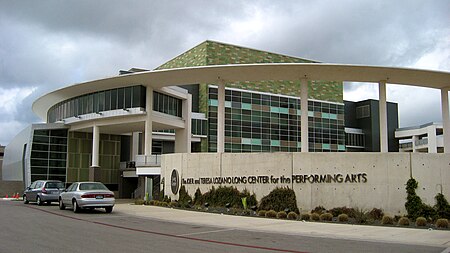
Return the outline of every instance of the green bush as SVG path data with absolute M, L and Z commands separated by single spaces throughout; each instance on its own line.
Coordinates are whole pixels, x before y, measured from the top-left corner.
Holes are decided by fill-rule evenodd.
M 322 206 L 318 206 L 314 208 L 311 212 L 312 213 L 316 213 L 320 215 L 321 214 L 325 212 L 327 210 Z
M 354 216 L 355 210 L 353 208 L 343 207 L 336 207 L 338 208 L 333 208 L 328 211 L 329 212 L 335 217 L 339 216 L 341 214 L 345 214 L 349 216 L 347 217 L 351 217 L 354 218 Z M 316 208 L 318 208 L 317 206 Z
M 148 205 L 155 205 L 155 200 L 150 200 L 149 202 L 148 200 Z
M 277 214 L 277 218 L 280 219 L 286 219 L 287 217 L 287 213 L 284 211 L 279 211 Z
M 342 213 L 338 215 L 338 221 L 341 222 L 348 222 L 349 218 L 347 214 L 343 213 Z
M 246 189 L 244 189 L 240 195 L 241 201 L 242 204 L 242 198 L 246 198 L 247 205 L 248 207 L 257 206 L 258 201 L 257 203 L 256 195 L 254 193 L 252 194 Z
M 368 213 L 368 217 L 374 220 L 381 220 L 384 215 L 384 211 L 383 213 L 382 209 L 374 208 Z
M 173 208 L 178 207 L 182 206 L 181 205 L 180 202 L 173 201 L 169 203 L 168 202 L 168 206 Z
M 364 224 L 368 222 L 369 217 L 368 213 L 364 210 L 359 208 L 356 208 L 355 211 L 355 222 L 358 224 Z
M 213 187 L 207 192 L 200 197 L 201 193 L 199 189 L 195 192 L 197 197 L 194 196 L 194 198 L 196 205 L 200 205 L 205 203 L 209 203 L 211 207 L 224 207 L 228 202 L 231 207 L 238 208 L 243 208 L 242 198 L 247 198 L 247 205 L 250 206 L 257 205 L 256 197 L 253 193 L 251 196 L 246 188 L 243 192 L 239 192 L 236 187 L 229 187 L 219 186 L 217 189 Z
M 312 216 L 308 213 L 302 213 L 300 216 L 300 220 L 309 221 L 310 221 L 311 217 Z
M 408 218 L 406 217 L 401 217 L 398 222 L 398 225 L 405 226 L 409 226 L 410 222 Z
M 190 206 L 192 202 L 192 198 L 191 197 L 187 192 L 184 185 L 183 184 L 180 188 L 179 193 L 178 204 L 177 206 L 184 208 Z M 171 205 L 171 207 L 176 207 L 172 205 Z
M 278 188 L 278 187 L 273 190 L 266 196 L 264 196 L 261 200 L 259 208 L 266 210 L 285 211 L 283 210 L 288 209 L 291 211 L 298 213 L 298 209 L 297 204 L 295 193 L 292 189 L 286 188 Z
M 438 217 L 448 219 L 450 219 L 450 205 L 443 194 L 439 193 L 435 196 L 436 203 L 434 207 L 435 210 Z
M 333 215 L 330 213 L 325 213 L 321 214 L 319 218 L 320 218 L 321 221 L 332 221 Z
M 413 178 L 410 178 L 407 182 L 406 190 L 407 192 L 407 200 L 405 204 L 405 207 L 407 211 L 408 215 L 409 218 L 416 219 L 416 218 L 421 216 L 430 219 L 434 218 L 436 214 L 436 211 L 430 206 L 423 203 L 420 197 L 416 194 L 415 190 L 416 190 L 418 186 L 418 182 Z
M 297 220 L 298 216 L 297 213 L 291 211 L 291 212 L 288 213 L 287 218 L 290 220 Z
M 258 216 L 263 217 L 265 217 L 266 213 L 266 210 L 259 210 L 258 212 Z
M 145 200 L 141 199 L 135 199 L 135 205 L 144 205 L 145 204 Z
M 381 220 L 381 224 L 386 225 L 393 225 L 394 223 L 394 218 L 390 217 L 392 216 L 384 215 Z
M 203 205 L 204 203 L 203 196 L 199 188 L 197 188 L 196 192 L 195 192 L 193 201 L 195 205 Z
M 311 220 L 315 221 L 319 221 L 320 219 L 320 215 L 317 213 L 312 213 L 311 216 Z
M 427 224 L 427 219 L 423 217 L 418 217 L 416 220 L 415 224 L 417 225 L 415 226 L 426 226 Z
M 449 224 L 448 219 L 443 218 L 439 218 L 441 219 L 436 220 L 435 226 L 438 228 L 448 228 L 449 226 Z
M 270 218 L 275 218 L 277 216 L 277 212 L 274 210 L 270 210 L 265 213 L 265 217 Z

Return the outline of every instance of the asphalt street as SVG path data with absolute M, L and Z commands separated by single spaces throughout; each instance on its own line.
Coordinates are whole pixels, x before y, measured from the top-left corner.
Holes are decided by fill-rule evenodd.
M 107 215 L 103 210 L 95 211 L 86 211 L 76 214 L 68 210 L 60 211 L 57 205 L 45 206 L 39 206 L 32 204 L 26 205 L 17 201 L 0 201 L 0 252 L 104 252 L 191 252 L 401 252 L 443 252 L 446 248 L 378 242 L 345 240 L 268 233 L 189 224 L 183 224 L 139 217 L 116 211 Z

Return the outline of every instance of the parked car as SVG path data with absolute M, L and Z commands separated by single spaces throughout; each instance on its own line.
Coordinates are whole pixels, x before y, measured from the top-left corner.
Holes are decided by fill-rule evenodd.
M 71 207 L 75 213 L 85 208 L 89 209 L 100 208 L 104 208 L 107 213 L 111 213 L 113 209 L 115 202 L 114 193 L 108 189 L 105 185 L 99 182 L 75 182 L 67 188 L 64 192 L 60 193 L 59 200 L 59 207 L 62 211 L 67 207 Z
M 38 205 L 42 205 L 44 203 L 58 202 L 60 193 L 64 190 L 64 183 L 60 181 L 56 180 L 40 180 L 33 182 L 30 186 L 25 189 L 23 196 L 23 201 L 26 205 L 30 202 L 36 202 Z

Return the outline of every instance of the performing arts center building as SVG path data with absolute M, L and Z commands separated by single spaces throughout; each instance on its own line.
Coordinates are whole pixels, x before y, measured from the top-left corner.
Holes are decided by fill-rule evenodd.
M 2 174 L 3 180 L 23 182 L 23 187 L 38 179 L 57 179 L 67 183 L 90 180 L 101 181 L 122 198 L 143 198 L 147 192 L 150 198 L 157 198 L 163 186 L 166 195 L 176 198 L 179 185 L 184 184 L 191 196 L 198 187 L 204 192 L 213 186 L 231 185 L 254 192 L 259 199 L 275 187 L 292 187 L 296 192 L 299 206 L 305 209 L 319 205 L 331 207 L 342 206 L 382 207 L 387 211 L 400 212 L 404 209 L 396 203 L 406 195 L 404 185 L 411 175 L 424 183 L 422 194 L 428 202 L 438 190 L 450 195 L 450 128 L 448 94 L 450 86 L 450 73 L 444 72 L 389 67 L 329 64 L 211 41 L 206 41 L 152 70 L 136 69 L 121 71 L 117 76 L 70 85 L 44 95 L 35 101 L 32 109 L 45 123 L 31 125 L 16 136 L 6 148 Z M 399 153 L 399 141 L 394 137 L 398 124 L 397 103 L 386 102 L 386 87 L 389 83 L 441 89 L 443 126 L 444 154 Z M 379 84 L 379 100 L 368 100 L 356 102 L 343 101 L 343 85 L 344 81 L 355 82 L 371 82 Z

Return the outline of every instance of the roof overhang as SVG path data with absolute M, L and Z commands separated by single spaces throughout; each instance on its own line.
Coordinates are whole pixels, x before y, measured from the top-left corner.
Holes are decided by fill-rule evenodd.
M 246 64 L 205 66 L 171 69 L 147 71 L 117 76 L 80 83 L 65 87 L 54 91 L 40 97 L 33 103 L 32 110 L 40 117 L 45 120 L 48 109 L 57 103 L 76 96 L 103 90 L 136 85 L 142 85 L 158 89 L 167 86 L 190 84 L 243 81 L 278 80 L 297 80 L 305 78 L 312 80 L 361 82 L 375 82 L 386 81 L 387 83 L 441 89 L 450 89 L 450 72 L 437 71 L 390 67 L 333 64 L 313 63 L 273 63 L 271 64 Z

